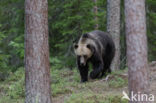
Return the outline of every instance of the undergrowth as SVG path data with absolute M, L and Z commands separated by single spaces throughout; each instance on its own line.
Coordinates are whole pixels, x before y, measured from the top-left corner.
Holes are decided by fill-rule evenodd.
M 51 69 L 51 80 L 52 96 L 54 103 L 62 103 L 62 102 L 58 102 L 62 100 L 63 98 L 63 103 L 128 103 L 128 101 L 121 100 L 122 95 L 122 91 L 120 91 L 120 89 L 122 90 L 122 88 L 127 87 L 127 78 L 125 78 L 122 74 L 126 71 L 120 70 L 122 71 L 116 71 L 111 74 L 107 80 L 105 80 L 105 78 L 94 80 L 89 79 L 89 81 L 85 83 L 80 83 L 80 76 L 77 70 L 77 69 L 70 70 L 68 69 L 54 69 L 56 70 Z M 25 85 L 24 80 L 25 82 L 24 68 L 20 68 L 14 73 L 10 74 L 10 75 L 6 80 L 2 81 L 0 81 L 0 103 L 24 103 L 25 93 Z

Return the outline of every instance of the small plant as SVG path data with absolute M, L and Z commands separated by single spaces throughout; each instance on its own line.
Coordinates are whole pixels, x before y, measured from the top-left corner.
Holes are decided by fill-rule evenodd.
M 115 88 L 123 87 L 124 86 L 128 84 L 128 80 L 125 79 L 127 78 L 124 79 L 118 76 L 114 76 L 114 78 L 108 82 L 109 86 Z

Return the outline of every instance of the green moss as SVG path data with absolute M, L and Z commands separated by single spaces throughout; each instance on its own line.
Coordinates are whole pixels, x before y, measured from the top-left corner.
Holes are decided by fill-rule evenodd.
M 122 100 L 120 95 L 112 95 L 114 94 L 110 95 L 98 94 L 93 93 L 95 92 L 91 92 L 85 93 L 87 92 L 82 92 L 80 93 L 74 93 L 69 97 L 65 99 L 65 103 L 128 103 L 128 101 L 124 100 Z

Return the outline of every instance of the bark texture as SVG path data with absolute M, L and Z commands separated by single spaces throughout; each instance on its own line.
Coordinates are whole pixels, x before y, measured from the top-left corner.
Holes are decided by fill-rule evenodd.
M 115 56 L 112 63 L 111 68 L 111 70 L 115 70 L 120 68 L 120 0 L 107 0 L 107 31 L 110 35 L 111 34 L 112 37 L 115 43 L 115 51 L 116 49 L 115 53 Z
M 98 19 L 97 15 L 98 13 L 97 0 L 93 0 L 94 4 L 94 10 L 93 8 L 95 16 L 94 18 L 95 22 L 95 29 L 97 30 L 99 28 Z
M 147 43 L 146 30 L 146 26 L 145 7 L 145 0 L 125 0 L 125 11 L 126 29 L 126 35 L 127 53 L 127 61 L 129 72 L 129 90 L 130 94 L 133 90 L 134 93 L 138 94 L 138 92 L 145 94 L 145 93 L 148 94 L 149 85 L 148 82 L 148 73 L 147 54 Z M 130 103 L 150 103 L 145 101 L 144 102 L 130 101 Z M 130 96 L 131 98 L 131 95 Z
M 26 96 L 25 103 L 51 103 L 51 95 L 50 90 L 51 92 L 50 85 L 50 75 L 49 56 L 48 36 L 48 5 L 47 0 L 26 0 L 25 3 L 25 72 L 26 70 L 25 74 L 26 92 Z

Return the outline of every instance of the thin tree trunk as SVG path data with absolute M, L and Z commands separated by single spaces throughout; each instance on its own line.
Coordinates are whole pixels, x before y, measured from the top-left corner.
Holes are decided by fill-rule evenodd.
M 111 68 L 111 70 L 115 70 L 120 68 L 120 0 L 107 0 L 107 32 L 112 35 L 112 37 L 115 43 L 115 47 L 116 51 L 115 52 L 115 56 L 112 63 Z
M 25 74 L 26 92 L 26 96 L 25 103 L 51 103 L 50 75 L 49 56 L 48 36 L 48 9 L 47 0 L 26 0 L 25 3 L 25 69 L 26 73 Z
M 149 81 L 148 74 L 148 70 L 147 51 L 147 43 L 146 30 L 146 26 L 145 7 L 145 0 L 125 0 L 125 11 L 126 29 L 126 34 L 127 52 L 127 60 L 128 66 L 129 72 L 128 70 L 129 76 L 129 87 L 130 97 L 132 96 L 131 93 L 138 94 L 138 93 L 142 94 L 148 94 L 149 88 L 148 79 Z M 134 101 L 130 101 L 130 103 L 149 103 L 149 101 L 140 102 Z
M 94 4 L 94 10 L 93 8 L 94 12 L 95 18 L 94 16 L 95 24 L 95 29 L 98 29 L 99 27 L 98 23 L 98 19 L 97 15 L 98 13 L 97 0 L 93 0 Z

